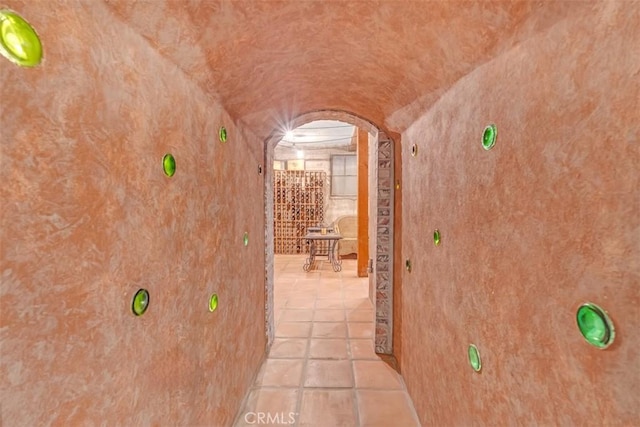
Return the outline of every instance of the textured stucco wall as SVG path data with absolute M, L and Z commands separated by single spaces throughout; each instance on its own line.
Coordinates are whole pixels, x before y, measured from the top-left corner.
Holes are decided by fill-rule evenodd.
M 296 104 L 296 112 L 321 109 L 348 111 L 400 132 L 413 123 L 402 136 L 402 185 L 395 218 L 397 232 L 402 217 L 401 253 L 394 257 L 394 342 L 404 376 L 424 425 L 638 425 L 638 2 L 315 2 L 310 13 L 308 3 L 127 1 L 7 1 L 37 27 L 45 45 L 45 64 L 34 70 L 22 70 L 0 59 L 0 163 L 6 176 L 1 188 L 0 381 L 1 422 L 4 425 L 85 425 L 90 420 L 132 425 L 228 425 L 263 354 L 265 293 L 272 302 L 272 264 L 264 267 L 264 206 L 267 213 L 267 256 L 272 255 L 272 188 L 256 174 L 263 143 L 234 125 L 223 108 L 204 95 L 220 93 L 227 110 L 265 136 L 286 104 Z M 617 325 L 617 343 L 604 352 L 584 344 L 575 326 L 575 308 L 588 299 L 604 305 Z M 131 296 L 140 286 L 151 290 L 150 311 L 138 320 L 129 313 Z M 499 133 L 496 149 L 484 153 L 478 142 L 483 128 L 489 122 L 497 122 Z M 480 347 L 485 369 L 475 375 L 466 362 L 466 344 L 474 342 Z M 179 172 L 168 180 L 160 171 L 160 159 L 167 150 L 177 156 Z M 206 312 L 206 298 L 215 290 L 221 295 L 218 312 Z M 224 146 L 214 140 L 221 124 L 228 126 L 231 140 Z M 433 227 L 443 231 L 443 246 L 434 249 L 430 242 Z M 413 273 L 401 269 L 406 257 L 413 260 Z M 245 229 L 252 238 L 247 248 L 240 244 Z M 418 158 L 409 155 L 411 144 L 420 145 Z M 313 118 L 332 118 L 325 110 Z M 273 25 L 273 22 L 295 22 L 299 25 Z
M 595 3 L 590 13 L 561 23 L 481 67 L 460 81 L 403 134 L 403 259 L 411 258 L 414 270 L 403 275 L 403 324 L 402 371 L 422 423 L 429 426 L 460 425 L 637 425 L 640 420 L 640 338 L 639 217 L 640 58 L 637 54 L 640 33 L 638 9 L 625 2 Z M 585 343 L 576 326 L 575 313 L 579 305 L 590 300 L 606 308 L 616 325 L 616 343 L 604 352 Z M 493 122 L 498 126 L 497 144 L 491 152 L 483 151 L 480 141 L 484 126 Z M 467 344 L 476 343 L 484 363 L 482 373 L 474 373 L 467 362 Z M 433 245 L 432 233 L 437 227 L 444 236 L 440 248 Z M 413 144 L 420 146 L 416 159 L 409 155 Z
M 236 127 L 226 112 L 138 34 L 121 23 L 101 2 L 50 3 L 9 1 L 8 6 L 29 19 L 43 39 L 45 63 L 36 69 L 21 69 L 0 57 L 1 161 L 4 178 L 0 190 L 2 205 L 0 284 L 1 307 L 0 422 L 4 425 L 86 425 L 90 421 L 112 425 L 229 425 L 264 355 L 264 178 L 257 173 L 262 160 L 261 143 Z M 129 309 L 134 292 L 142 287 L 150 291 L 152 304 L 145 315 L 136 319 Z M 177 158 L 177 171 L 173 179 L 163 175 L 161 161 L 167 151 Z M 208 297 L 216 291 L 221 300 L 217 312 L 207 312 Z M 224 124 L 230 133 L 226 145 L 217 141 L 217 129 Z M 247 248 L 242 241 L 245 230 L 251 237 Z

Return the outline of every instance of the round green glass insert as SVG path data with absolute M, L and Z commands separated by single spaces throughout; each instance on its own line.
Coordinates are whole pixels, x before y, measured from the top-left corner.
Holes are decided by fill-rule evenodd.
M 586 303 L 579 307 L 576 318 L 579 330 L 588 343 L 596 347 L 603 349 L 612 344 L 615 335 L 614 326 L 604 310 L 598 306 L 592 303 Z
M 479 372 L 481 369 L 481 361 L 478 349 L 477 348 L 474 344 L 470 344 L 468 348 L 468 356 L 469 362 L 474 371 Z
M 163 166 L 164 172 L 167 176 L 171 177 L 175 174 L 176 168 L 176 162 L 174 157 L 170 154 L 166 154 L 163 159 Z
M 39 38 L 37 34 L 30 24 L 23 18 L 15 12 L 8 10 L 0 10 L 0 53 L 9 60 L 18 65 L 25 67 L 33 67 L 38 65 L 42 59 L 42 46 Z
M 415 143 L 414 145 L 413 143 L 411 151 L 411 155 L 414 157 L 416 157 L 418 152 L 418 147 Z
M 441 235 L 439 231 L 439 230 L 436 229 L 433 234 L 434 244 L 435 246 L 439 246 L 441 242 Z
M 224 126 L 219 128 L 219 138 L 221 142 L 226 142 L 227 140 L 227 131 L 225 127 Z
M 139 289 L 136 293 L 133 299 L 132 308 L 133 313 L 137 316 L 144 314 L 148 307 L 150 298 L 148 291 L 144 289 Z
M 411 260 L 407 259 L 405 262 L 405 267 L 408 272 L 411 272 L 412 268 L 412 265 Z
M 249 242 L 249 237 L 248 232 L 245 232 L 243 238 L 243 240 L 244 246 L 248 246 Z
M 485 150 L 490 150 L 495 144 L 497 133 L 497 127 L 493 124 L 489 124 L 484 130 L 482 138 L 482 145 Z
M 218 305 L 218 295 L 214 293 L 210 298 L 209 305 L 209 310 L 210 312 L 214 312 L 216 309 Z

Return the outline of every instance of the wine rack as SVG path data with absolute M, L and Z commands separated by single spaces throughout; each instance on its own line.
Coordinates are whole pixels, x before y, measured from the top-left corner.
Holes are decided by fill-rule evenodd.
M 308 253 L 309 249 L 304 237 L 307 232 L 307 228 L 324 224 L 324 209 L 327 185 L 327 179 L 326 172 L 314 171 L 284 171 L 274 170 L 274 253 L 279 254 L 301 254 Z M 327 248 L 318 248 L 322 250 Z

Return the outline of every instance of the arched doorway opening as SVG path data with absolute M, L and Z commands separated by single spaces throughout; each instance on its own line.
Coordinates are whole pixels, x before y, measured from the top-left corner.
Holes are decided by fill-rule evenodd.
M 386 355 L 393 355 L 394 287 L 394 206 L 395 190 L 394 167 L 394 141 L 376 125 L 365 119 L 346 111 L 320 110 L 299 115 L 286 124 L 288 129 L 294 129 L 306 123 L 318 120 L 334 120 L 349 123 L 374 135 L 374 142 L 369 159 L 369 171 L 373 184 L 369 189 L 369 226 L 370 252 L 369 285 L 375 310 L 374 345 L 376 353 Z M 274 339 L 274 201 L 273 167 L 275 147 L 283 137 L 286 129 L 275 129 L 265 141 L 265 274 L 265 329 L 268 351 Z

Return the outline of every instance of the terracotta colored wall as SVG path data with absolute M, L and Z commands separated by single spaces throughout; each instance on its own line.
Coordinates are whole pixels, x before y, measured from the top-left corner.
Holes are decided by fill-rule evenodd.
M 405 265 L 405 259 L 403 255 L 402 243 L 403 233 L 404 184 L 401 178 L 403 175 L 403 148 L 400 134 L 390 134 L 394 141 L 394 217 L 393 221 L 394 225 L 394 239 L 393 243 L 394 247 L 393 272 L 394 276 L 393 299 L 393 355 L 395 359 L 394 364 L 397 370 L 402 374 L 402 353 L 404 346 L 403 333 L 403 292 L 402 294 Z
M 423 425 L 637 425 L 640 421 L 639 284 L 639 167 L 640 58 L 636 53 L 640 33 L 638 9 L 626 8 L 624 2 L 595 3 L 591 14 L 558 25 L 481 67 L 460 81 L 403 134 L 403 259 L 412 258 L 413 272 L 403 274 L 403 326 L 402 371 Z M 604 306 L 616 324 L 617 341 L 605 351 L 589 346 L 579 333 L 574 319 L 577 307 L 588 300 Z M 497 123 L 498 137 L 494 150 L 484 152 L 479 141 L 485 124 Z M 467 344 L 476 343 L 484 363 L 482 373 L 474 373 L 467 362 Z M 431 233 L 437 228 L 443 233 L 442 246 L 434 247 Z M 418 158 L 410 157 L 411 144 L 419 144 Z
M 221 107 L 203 95 L 202 91 L 133 31 L 121 24 L 101 2 L 79 2 L 55 9 L 47 2 L 9 2 L 8 6 L 29 19 L 42 36 L 46 62 L 37 69 L 21 69 L 0 57 L 1 124 L 2 203 L 1 320 L 1 422 L 5 425 L 83 425 L 90 421 L 118 425 L 229 425 L 264 353 L 264 186 L 257 165 L 262 162 L 261 143 L 240 131 Z M 144 317 L 133 317 L 130 306 L 134 292 L 143 286 L 151 292 L 151 305 Z M 177 158 L 177 173 L 171 180 L 162 174 L 161 159 L 169 151 Z M 221 304 L 214 314 L 206 310 L 210 293 L 218 292 Z M 226 125 L 230 139 L 225 145 L 217 141 L 218 126 Z M 245 230 L 251 237 L 247 248 L 241 242 Z

